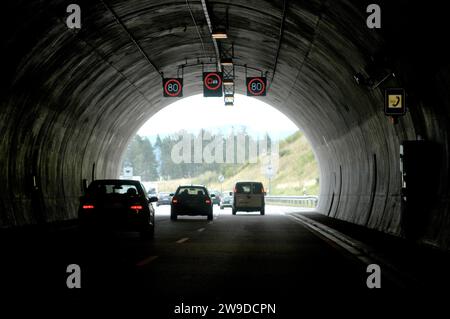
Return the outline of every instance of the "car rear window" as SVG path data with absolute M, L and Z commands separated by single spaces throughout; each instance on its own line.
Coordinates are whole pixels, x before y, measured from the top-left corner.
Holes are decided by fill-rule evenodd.
M 238 183 L 237 185 L 236 183 L 236 188 L 235 192 L 238 193 L 251 194 L 249 193 L 258 194 L 263 193 L 263 187 L 261 183 Z
M 204 188 L 194 187 L 180 187 L 177 192 L 178 195 L 198 195 L 205 196 L 206 194 L 206 192 Z
M 91 185 L 90 186 L 87 193 L 87 194 L 93 196 L 116 194 L 123 194 L 136 195 L 140 194 L 138 189 L 135 185 L 131 184 L 127 184 L 107 183 L 96 183 Z

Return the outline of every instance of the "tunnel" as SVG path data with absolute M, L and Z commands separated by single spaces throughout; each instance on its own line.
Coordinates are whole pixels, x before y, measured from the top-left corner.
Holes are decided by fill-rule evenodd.
M 6 227 L 49 223 L 76 218 L 79 197 L 83 189 L 83 179 L 114 178 L 119 175 L 119 163 L 129 140 L 150 117 L 173 101 L 162 96 L 162 77 L 176 77 L 180 64 L 191 63 L 198 65 L 184 69 L 184 97 L 201 93 L 201 67 L 214 70 L 217 66 L 216 42 L 211 37 L 211 26 L 225 26 L 229 37 L 220 44 L 234 46 L 234 61 L 267 72 L 268 92 L 262 99 L 285 114 L 302 129 L 312 145 L 320 166 L 320 197 L 318 211 L 326 216 L 397 236 L 403 237 L 401 191 L 400 146 L 403 141 L 428 141 L 439 145 L 440 153 L 429 166 L 420 167 L 425 173 L 437 167 L 439 174 L 433 186 L 433 197 L 423 198 L 427 210 L 420 215 L 419 241 L 446 250 L 449 244 L 448 123 L 450 106 L 448 49 L 444 36 L 448 27 L 443 4 L 432 1 L 432 5 L 401 1 L 376 1 L 381 8 L 381 28 L 368 28 L 368 1 L 287 0 L 179 1 L 121 1 L 117 0 L 77 1 L 81 11 L 81 28 L 70 28 L 66 25 L 68 1 L 9 1 L 4 5 L 0 31 L 2 35 L 1 83 L 0 226 Z M 401 87 L 407 91 L 407 114 L 392 119 L 383 113 L 384 88 Z M 245 94 L 245 69 L 236 67 L 236 91 Z M 423 184 L 424 191 L 432 186 Z

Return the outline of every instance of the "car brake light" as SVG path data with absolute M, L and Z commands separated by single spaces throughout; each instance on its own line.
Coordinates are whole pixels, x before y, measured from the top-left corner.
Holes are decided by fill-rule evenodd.
M 205 202 L 207 204 L 211 204 L 211 200 L 210 199 L 206 199 Z
M 132 205 L 130 208 L 133 210 L 142 210 L 143 206 L 142 208 L 142 205 Z
M 177 204 L 178 203 L 178 199 L 173 198 L 172 201 L 172 203 Z
M 95 208 L 94 205 L 83 205 L 82 208 L 85 209 L 94 209 Z

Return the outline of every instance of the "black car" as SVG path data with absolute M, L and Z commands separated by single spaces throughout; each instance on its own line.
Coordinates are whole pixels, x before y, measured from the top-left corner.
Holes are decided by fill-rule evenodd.
M 172 198 L 171 207 L 171 219 L 176 220 L 179 215 L 206 215 L 208 220 L 213 220 L 213 209 L 212 198 L 214 198 L 214 194 L 210 195 L 206 187 L 201 185 L 191 185 L 189 186 L 179 186 L 176 191 Z
M 143 185 L 139 181 L 131 180 L 119 180 L 111 179 L 109 180 L 97 180 L 92 182 L 87 189 L 85 195 L 80 198 L 80 205 L 78 214 L 80 223 L 83 228 L 108 228 L 117 230 L 134 231 L 140 232 L 142 238 L 147 238 L 152 237 L 154 233 L 155 223 L 155 214 L 154 209 L 151 203 L 157 201 L 157 197 L 148 197 Z

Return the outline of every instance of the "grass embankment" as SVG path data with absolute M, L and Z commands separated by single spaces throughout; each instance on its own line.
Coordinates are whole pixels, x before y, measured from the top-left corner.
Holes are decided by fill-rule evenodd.
M 270 195 L 302 195 L 305 193 L 308 195 L 318 195 L 319 189 L 319 173 L 318 166 L 311 148 L 305 137 L 300 131 L 279 142 L 279 165 L 277 173 L 272 179 L 270 183 L 271 188 Z M 196 177 L 165 181 L 158 182 L 159 191 L 167 191 L 172 192 L 181 184 L 202 184 L 207 185 L 209 189 L 214 189 L 226 191 L 232 190 L 235 182 L 247 180 L 256 181 L 262 181 L 267 189 L 269 188 L 269 180 L 265 175 L 265 171 L 262 167 L 261 163 L 251 164 L 247 163 L 242 165 L 224 165 L 224 172 L 225 180 L 222 185 L 218 181 L 218 177 L 220 173 L 208 171 Z

